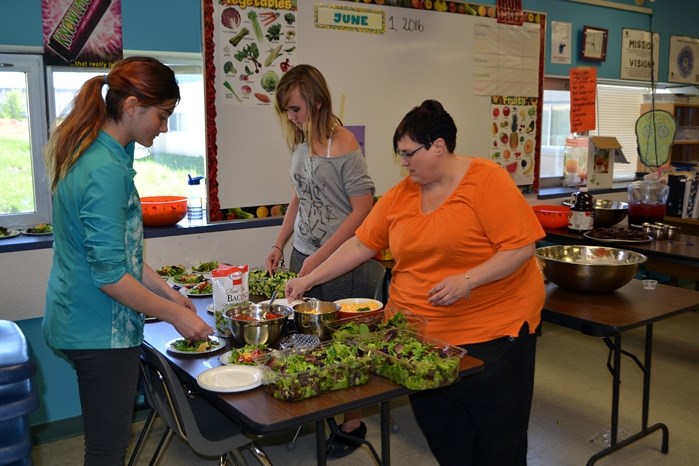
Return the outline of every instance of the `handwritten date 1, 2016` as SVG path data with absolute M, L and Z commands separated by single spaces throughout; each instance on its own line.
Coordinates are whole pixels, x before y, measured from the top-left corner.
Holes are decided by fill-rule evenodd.
M 387 21 L 389 30 L 399 31 L 399 29 L 406 32 L 424 32 L 424 26 L 420 19 L 416 19 L 403 17 L 397 18 L 396 17 L 395 21 L 393 16 L 389 16 Z

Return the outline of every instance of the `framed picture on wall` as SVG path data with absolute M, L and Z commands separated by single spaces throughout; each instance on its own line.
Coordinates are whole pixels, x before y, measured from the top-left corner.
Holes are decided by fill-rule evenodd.
M 597 27 L 584 26 L 583 29 L 582 46 L 582 50 L 581 54 L 583 59 L 598 61 L 606 61 L 606 53 L 608 33 L 608 29 L 596 28 Z

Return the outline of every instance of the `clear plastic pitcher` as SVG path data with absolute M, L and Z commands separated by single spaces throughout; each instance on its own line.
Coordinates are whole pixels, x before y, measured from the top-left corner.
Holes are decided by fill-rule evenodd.
M 662 222 L 664 218 L 669 191 L 669 187 L 665 184 L 655 181 L 644 180 L 631 183 L 628 187 L 628 221 L 630 227 L 638 228 L 642 228 L 643 223 L 647 223 Z

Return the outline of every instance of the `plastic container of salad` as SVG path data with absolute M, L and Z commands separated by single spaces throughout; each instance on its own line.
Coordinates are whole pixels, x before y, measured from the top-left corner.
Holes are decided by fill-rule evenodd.
M 338 341 L 327 341 L 319 346 L 305 351 L 291 350 L 275 351 L 256 360 L 261 369 L 263 383 L 270 394 L 275 398 L 286 401 L 297 401 L 313 397 L 334 390 L 340 390 L 367 383 L 371 375 L 370 365 L 371 357 L 356 346 Z
M 361 349 L 372 356 L 372 369 L 376 374 L 387 378 L 411 390 L 421 390 L 437 388 L 453 383 L 458 377 L 461 358 L 467 353 L 465 349 L 423 336 L 407 330 L 395 329 L 390 329 L 366 335 L 360 338 L 357 343 Z
M 429 319 L 418 315 L 406 310 L 385 309 L 376 313 L 369 315 L 363 315 L 337 320 L 328 324 L 328 328 L 330 332 L 332 339 L 342 341 L 355 341 L 357 336 L 367 335 L 374 332 L 390 329 L 401 329 L 408 330 L 420 335 L 424 334 L 425 328 Z

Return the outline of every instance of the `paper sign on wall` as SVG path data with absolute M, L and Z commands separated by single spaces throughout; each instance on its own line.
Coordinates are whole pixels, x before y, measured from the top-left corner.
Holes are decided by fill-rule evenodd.
M 658 77 L 658 62 L 660 37 L 658 33 L 653 33 L 653 41 L 651 44 L 651 33 L 647 31 L 628 29 L 623 29 L 621 66 L 620 75 L 621 79 L 651 81 L 651 68 L 653 71 L 653 81 L 657 81 Z M 652 61 L 651 58 L 651 49 L 652 51 Z
M 570 130 L 574 133 L 580 133 L 595 129 L 596 125 L 595 117 L 596 95 L 596 68 L 572 68 L 569 70 L 570 88 Z

